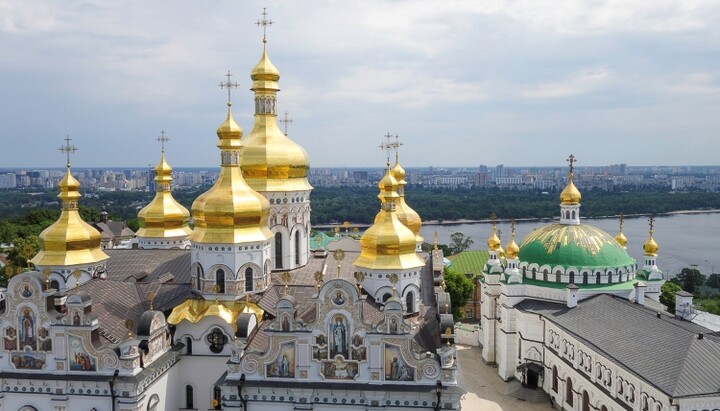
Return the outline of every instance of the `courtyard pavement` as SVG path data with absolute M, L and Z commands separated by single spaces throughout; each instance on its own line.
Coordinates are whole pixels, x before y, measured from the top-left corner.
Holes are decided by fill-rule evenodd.
M 459 383 L 466 392 L 461 402 L 463 411 L 528 411 L 553 410 L 549 402 L 535 403 L 525 401 L 505 395 L 509 385 L 498 376 L 496 368 L 484 364 L 481 357 L 481 349 L 477 347 L 457 345 L 458 355 L 458 360 L 460 364 L 460 372 Z

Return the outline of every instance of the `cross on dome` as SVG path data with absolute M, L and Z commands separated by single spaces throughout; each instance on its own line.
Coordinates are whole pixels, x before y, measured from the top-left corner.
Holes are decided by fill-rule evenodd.
M 574 167 L 574 163 L 577 161 L 575 156 L 572 154 L 570 154 L 570 155 L 566 161 L 570 162 L 569 163 L 570 171 L 571 174 L 573 171 Z
M 650 216 L 648 220 L 649 221 L 650 231 L 650 232 L 651 237 L 654 231 L 654 220 L 655 220 L 654 216 Z
M 288 113 L 286 110 L 284 113 L 284 117 L 278 121 L 284 124 L 284 132 L 285 136 L 288 136 L 288 124 L 289 124 L 293 123 L 293 119 L 289 118 Z
M 70 141 L 73 140 L 68 136 L 70 135 L 66 135 L 65 141 L 65 145 L 60 147 L 59 149 L 62 153 L 66 154 L 67 158 L 66 166 L 69 168 L 71 163 L 70 162 L 70 155 L 76 152 L 78 150 L 77 149 L 74 145 L 70 145 Z
M 163 154 L 165 151 L 165 143 L 170 140 L 169 137 L 166 136 L 166 133 L 163 128 L 163 130 L 161 130 L 161 134 L 156 140 L 161 143 L 161 148 Z
M 387 143 L 381 143 L 379 147 L 383 150 L 387 152 L 387 164 L 389 168 L 390 162 L 390 151 L 394 149 L 394 144 L 390 141 L 393 137 L 388 131 L 387 134 L 383 136 L 387 139 Z
M 236 82 L 232 82 L 230 78 L 234 75 L 232 74 L 229 69 L 228 72 L 223 76 L 227 77 L 227 81 L 226 81 L 219 83 L 219 88 L 223 89 L 227 88 L 228 98 L 228 105 L 231 105 L 231 89 L 239 87 L 239 84 Z
M 272 25 L 273 21 L 267 18 L 268 12 L 267 14 L 267 9 L 265 6 L 262 13 L 260 14 L 262 15 L 262 19 L 257 21 L 257 23 L 258 27 L 262 27 L 263 31 L 263 43 L 267 43 L 266 35 L 267 27 Z

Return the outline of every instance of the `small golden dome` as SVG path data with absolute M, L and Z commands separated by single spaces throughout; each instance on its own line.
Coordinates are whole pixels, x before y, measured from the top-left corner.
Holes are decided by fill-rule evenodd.
M 581 194 L 573 182 L 573 173 L 570 171 L 568 179 L 568 184 L 560 194 L 561 204 L 566 205 L 575 205 L 580 203 L 581 199 Z
M 496 251 L 500 250 L 501 248 L 501 241 L 497 235 L 496 231 L 497 231 L 495 224 L 493 224 L 491 236 L 487 239 L 487 243 L 489 250 Z
M 618 244 L 624 248 L 626 248 L 627 242 L 628 241 L 626 237 L 623 233 L 622 231 L 619 231 L 617 235 L 616 234 L 615 239 L 618 243 Z
M 239 157 L 241 157 L 241 144 L 242 130 L 233 119 L 230 103 L 228 105 L 228 112 L 226 120 L 217 130 L 222 160 L 219 177 L 213 186 L 195 200 L 192 206 L 192 214 L 195 221 L 195 228 L 189 236 L 190 241 L 201 243 L 218 243 L 231 244 L 266 241 L 272 236 L 267 223 L 269 212 L 269 202 L 260 194 L 248 186 L 243 177 L 239 165 Z
M 244 177 L 250 187 L 260 192 L 295 191 L 311 190 L 312 188 L 307 179 L 309 168 L 309 158 L 305 150 L 286 136 L 278 127 L 276 115 L 276 95 L 279 90 L 278 82 L 280 75 L 276 67 L 270 62 L 267 52 L 264 46 L 262 57 L 251 73 L 253 84 L 252 89 L 255 93 L 255 122 L 252 130 L 243 140 L 243 155 L 241 161 L 241 166 Z
M 359 257 L 352 263 L 357 267 L 372 269 L 404 269 L 417 268 L 424 265 L 424 261 L 415 253 L 416 243 L 416 235 L 398 219 L 395 206 L 399 196 L 396 191 L 398 184 L 388 168 L 387 174 L 380 180 L 379 186 L 381 190 L 379 197 L 382 201 L 382 209 L 375 218 L 375 222 L 362 236 L 360 240 L 361 251 Z
M 657 256 L 657 253 L 659 249 L 659 247 L 657 243 L 654 239 L 651 231 L 650 236 L 643 246 L 644 254 L 646 256 Z
M 37 266 L 66 266 L 99 263 L 110 258 L 101 250 L 101 235 L 99 231 L 84 221 L 79 215 L 77 201 L 81 196 L 79 192 L 80 184 L 72 175 L 68 166 L 66 174 L 59 184 L 60 192 L 58 196 L 62 205 L 61 214 L 57 221 L 43 231 L 40 235 L 40 251 L 30 260 Z
M 507 257 L 508 258 L 512 259 L 516 259 L 518 256 L 520 250 L 519 247 L 515 241 L 515 240 L 514 227 L 512 233 L 510 242 L 505 246 L 505 250 L 504 250 Z
M 186 236 L 192 231 L 188 224 L 190 216 L 189 211 L 174 199 L 171 192 L 172 170 L 163 152 L 161 160 L 155 168 L 156 175 L 154 180 L 156 185 L 156 194 L 153 200 L 138 213 L 139 228 L 136 235 L 142 238 L 164 238 Z
M 399 199 L 396 205 L 396 212 L 398 219 L 414 233 L 416 237 L 416 242 L 420 243 L 424 240 L 420 233 L 422 226 L 422 220 L 418 213 L 406 203 L 405 199 L 404 186 L 408 184 L 405 179 L 406 173 L 396 157 L 396 162 L 391 171 L 392 176 L 397 180 Z
M 406 185 L 407 183 L 405 179 L 406 177 L 406 172 L 404 169 L 396 159 L 396 162 L 394 166 L 391 171 L 393 176 L 397 180 L 400 185 Z

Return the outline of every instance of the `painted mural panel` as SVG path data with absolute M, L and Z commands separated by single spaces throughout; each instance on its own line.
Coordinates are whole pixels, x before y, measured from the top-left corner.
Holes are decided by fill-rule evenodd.
M 336 357 L 334 361 L 323 361 L 322 374 L 326 379 L 345 379 L 349 380 L 354 379 L 358 372 L 358 362 L 344 361 L 339 357 Z
M 274 362 L 266 365 L 266 377 L 289 378 L 295 378 L 295 348 L 293 342 L 280 344 L 280 350 L 278 356 Z
M 10 326 L 5 329 L 5 333 L 4 337 L 3 346 L 5 351 L 12 351 L 17 350 L 17 332 L 14 327 Z
M 385 380 L 394 381 L 414 381 L 414 369 L 407 364 L 403 359 L 400 353 L 400 348 L 401 347 L 389 344 L 385 344 Z
M 45 354 L 33 352 L 32 353 L 28 347 L 24 352 L 13 352 L 11 355 L 11 361 L 13 365 L 16 369 L 29 369 L 34 370 L 41 369 L 44 367 L 46 360 Z
M 70 371 L 96 371 L 97 358 L 88 353 L 84 346 L 80 337 L 72 335 L 68 336 L 69 346 L 69 353 Z
M 342 355 L 345 359 L 349 358 L 348 351 L 349 344 L 348 340 L 349 330 L 348 323 L 345 317 L 341 315 L 337 315 L 333 317 L 330 327 L 331 342 L 330 347 L 330 358 L 333 358 L 337 355 Z
M 36 321 L 35 317 L 29 308 L 24 308 L 18 318 L 19 332 L 19 344 L 21 349 L 28 347 L 34 352 L 36 349 Z

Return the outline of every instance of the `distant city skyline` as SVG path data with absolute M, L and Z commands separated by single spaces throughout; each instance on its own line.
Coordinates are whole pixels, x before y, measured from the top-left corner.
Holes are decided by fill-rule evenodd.
M 57 149 L 68 134 L 79 150 L 72 158 L 73 167 L 146 167 L 160 160 L 160 144 L 155 140 L 164 129 L 168 135 L 167 158 L 172 167 L 218 167 L 215 128 L 224 120 L 227 91 L 217 87 L 229 68 L 240 85 L 232 94 L 234 116 L 247 135 L 253 124 L 249 73 L 262 54 L 262 31 L 255 24 L 265 6 L 274 23 L 268 30 L 268 53 L 281 73 L 278 112 L 290 114 L 289 136 L 308 151 L 312 167 L 383 167 L 386 154 L 377 148 L 387 132 L 400 135 L 402 164 L 406 167 L 476 167 L 481 164 L 511 167 L 562 167 L 571 152 L 579 159 L 578 166 L 598 167 L 622 163 L 634 166 L 688 166 L 717 164 L 720 96 L 720 37 L 716 32 L 720 3 L 711 0 L 614 2 L 540 0 L 531 3 L 452 1 L 439 8 L 434 1 L 265 2 L 224 0 L 206 4 L 184 1 L 93 3 L 74 1 L 38 4 L 12 0 L 2 4 L 0 69 L 2 168 L 50 169 L 64 166 L 65 158 Z

